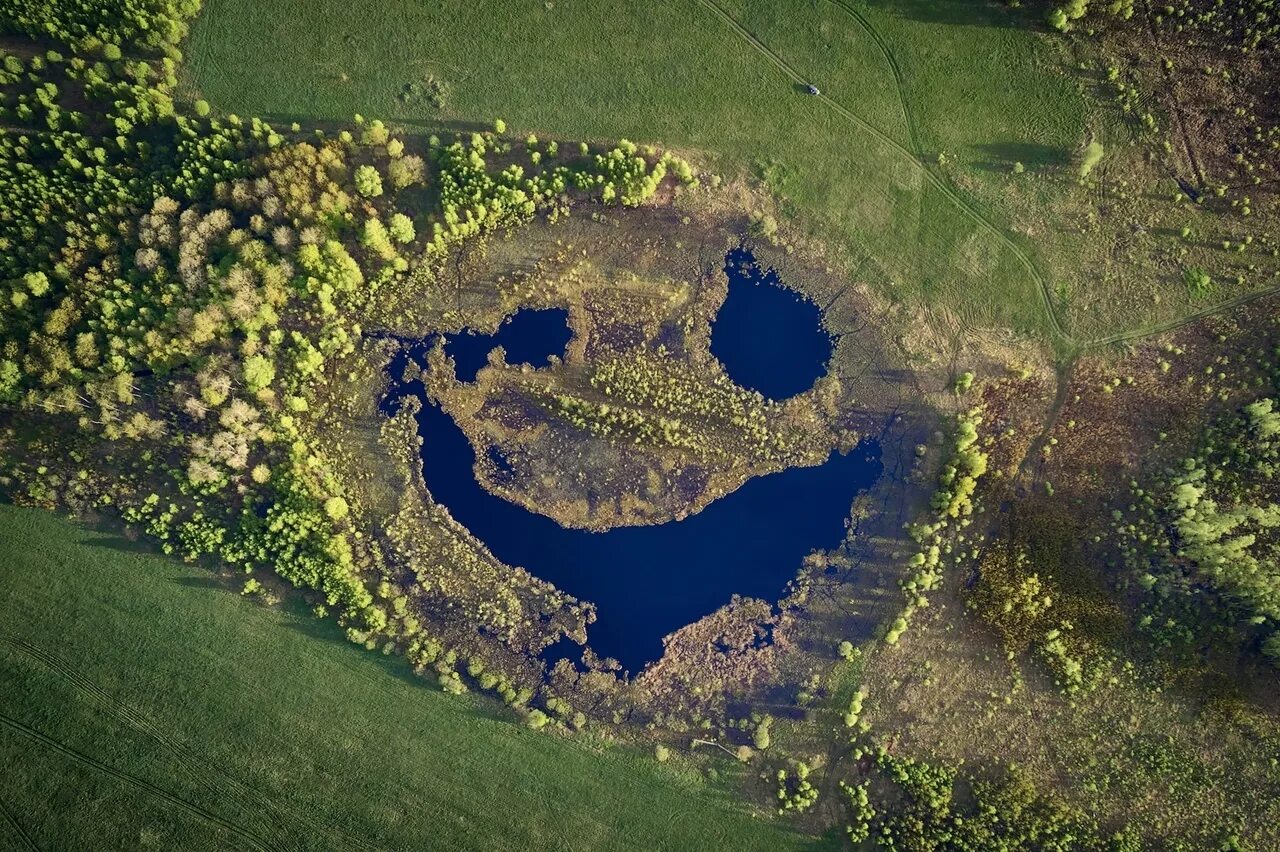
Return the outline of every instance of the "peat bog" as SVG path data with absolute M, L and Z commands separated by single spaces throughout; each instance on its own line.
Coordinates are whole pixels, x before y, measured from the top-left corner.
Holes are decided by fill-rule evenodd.
M 835 547 L 843 539 L 853 497 L 876 482 L 882 470 L 879 443 L 869 438 L 846 454 L 834 453 L 823 464 L 757 477 L 688 518 L 654 526 L 623 527 L 603 532 L 570 529 L 487 491 L 474 477 L 475 449 L 452 418 L 426 397 L 422 381 L 401 381 L 407 361 L 423 362 L 434 337 L 401 350 L 389 368 L 392 383 L 382 408 L 391 414 L 405 396 L 423 398 L 418 417 L 424 480 L 434 499 L 506 564 L 523 567 L 573 596 L 596 603 L 598 619 L 589 631 L 590 645 L 601 657 L 613 657 L 633 674 L 662 655 L 662 637 L 730 602 L 733 595 L 776 599 L 810 550 Z M 712 331 L 720 339 L 719 357 L 731 375 L 763 393 L 784 397 L 803 391 L 822 375 L 831 350 L 816 307 L 777 285 L 776 277 L 762 275 L 746 251 L 729 254 L 730 293 Z M 459 380 L 471 381 L 494 345 L 504 345 L 509 362 L 538 364 L 563 351 L 567 339 L 563 311 L 520 311 L 494 335 L 445 335 L 445 351 L 456 359 Z M 761 323 L 773 329 L 767 342 L 756 340 Z M 753 352 L 757 341 L 766 354 Z

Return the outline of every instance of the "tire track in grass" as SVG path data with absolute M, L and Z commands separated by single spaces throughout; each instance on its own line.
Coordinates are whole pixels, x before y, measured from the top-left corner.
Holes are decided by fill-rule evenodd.
M 115 698 L 75 670 L 57 656 L 19 638 L 0 633 L 0 641 L 49 670 L 124 724 L 154 741 L 167 750 L 203 789 L 218 796 L 237 796 L 259 801 L 263 799 L 257 792 L 213 768 L 208 761 L 203 761 L 180 741 L 169 735 L 144 715 L 125 703 Z M 268 811 L 263 816 L 281 838 L 289 836 L 287 829 L 277 816 Z M 214 780 L 209 771 L 223 775 L 223 781 Z
M 1250 292 L 1165 322 L 1102 337 L 1084 343 L 1081 348 L 1090 349 L 1118 343 L 1130 342 L 1172 331 L 1207 317 L 1227 312 L 1267 297 L 1280 293 L 1280 285 L 1273 286 Z
M 7 715 L 0 713 L 0 725 L 18 734 L 34 741 L 76 762 L 89 767 L 149 794 L 163 802 L 186 812 L 222 829 L 241 840 L 249 847 L 262 852 L 272 852 L 277 848 L 255 833 L 169 792 L 141 778 L 109 765 L 66 745 Z
M 1 800 L 0 803 L 0 815 L 12 830 L 14 835 L 18 838 L 22 846 L 30 852 L 38 852 L 38 848 L 34 842 L 14 816 L 7 808 Z
M 295 817 L 274 804 L 257 790 L 215 767 L 165 731 L 145 715 L 112 696 L 55 655 L 19 638 L 0 632 L 0 641 L 49 669 L 125 724 L 150 738 L 168 750 L 199 785 L 215 795 L 236 797 L 248 802 L 261 803 L 263 820 L 269 824 L 278 842 L 277 848 L 296 849 L 296 844 L 289 840 L 292 833 L 281 814 L 296 821 Z M 362 841 L 337 834 L 327 827 L 314 824 L 329 840 L 342 847 L 373 848 Z M 214 780 L 210 773 L 221 776 L 222 781 Z
M 966 199 L 914 152 L 865 119 L 849 110 L 826 94 L 819 94 L 814 97 L 842 117 L 871 135 L 883 144 L 910 160 L 919 170 L 927 182 L 940 192 L 982 230 L 992 236 L 1010 252 L 1037 286 L 1044 312 L 1054 336 L 1067 347 L 1075 348 L 1075 341 L 1066 331 L 1054 307 L 1052 293 L 1047 282 L 1027 255 L 1000 226 Z M 809 82 L 797 70 L 771 49 L 713 0 L 696 0 L 700 4 L 717 16 L 754 49 L 766 58 L 790 80 L 802 86 Z
M 1267 297 L 1280 293 L 1280 284 L 1236 297 L 1165 322 L 1107 335 L 1077 344 L 1081 350 L 1137 340 L 1175 330 L 1207 317 L 1226 312 Z M 868 36 L 875 42 L 894 78 L 900 105 L 912 145 L 919 164 L 925 171 L 929 171 L 928 165 L 922 162 L 923 147 L 919 140 L 918 126 L 907 97 L 901 67 L 887 42 L 864 15 L 843 0 L 827 0 L 856 21 Z M 733 28 L 752 42 L 753 46 L 766 50 L 771 59 L 795 81 L 805 82 L 798 74 L 737 22 L 732 21 Z M 876 133 L 877 129 L 859 117 L 846 113 L 846 117 Z M 1050 319 L 1061 329 L 1053 309 L 1047 308 Z M 719 15 L 727 20 L 729 16 L 723 9 L 717 9 Z M 1062 331 L 1064 342 L 1071 342 L 1071 338 Z M 968 202 L 953 198 L 956 203 L 964 206 Z M 1024 264 L 1030 264 L 1029 259 L 1022 257 Z M 1189 151 L 1189 159 L 1194 160 L 1194 155 Z M 1052 305 L 1052 299 L 1048 298 L 1047 305 Z M 988 222 L 993 229 L 996 224 Z
M 880 33 L 863 14 L 842 0 L 827 0 L 852 18 L 875 44 L 882 55 L 894 79 L 899 102 L 912 147 L 917 157 L 923 157 L 923 147 L 920 141 L 918 127 L 907 96 L 901 68 L 894 54 Z

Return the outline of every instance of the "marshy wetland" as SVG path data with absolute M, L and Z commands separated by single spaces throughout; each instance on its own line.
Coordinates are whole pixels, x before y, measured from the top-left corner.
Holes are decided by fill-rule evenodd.
M 1280 19 L 1274 1 L 739 0 L 476 2 L 442 0 L 12 0 L 0 3 L 0 503 L 0 615 L 0 839 L 21 848 L 849 849 L 1115 852 L 1278 848 L 1280 819 L 1280 259 Z
M 568 528 L 537 512 L 489 492 L 476 477 L 476 449 L 458 425 L 435 401 L 423 398 L 417 415 L 425 484 L 436 501 L 504 563 L 525 568 L 570 595 L 596 604 L 597 622 L 589 631 L 590 645 L 599 656 L 615 658 L 632 674 L 661 655 L 663 636 L 724 606 L 735 596 L 776 600 L 810 551 L 835 548 L 844 539 L 853 497 L 872 486 L 881 472 L 879 444 L 869 438 L 812 466 L 791 468 L 752 479 L 693 514 L 666 522 L 596 531 Z M 776 275 L 763 274 L 746 250 L 734 250 L 726 257 L 729 315 L 723 307 L 713 320 L 713 347 L 729 374 L 751 374 L 774 390 L 807 391 L 820 376 L 832 350 L 815 305 L 780 287 Z M 523 373 L 564 357 L 564 311 L 519 311 L 491 335 L 460 333 L 438 339 L 461 381 L 475 381 L 478 362 L 502 369 L 502 360 L 488 361 L 491 348 L 503 346 L 508 360 Z M 771 358 L 736 362 L 760 332 L 758 307 L 769 303 L 768 322 L 774 326 Z M 425 363 L 437 337 L 407 348 L 390 364 L 390 376 L 403 376 L 409 359 Z M 406 395 L 425 396 L 422 380 L 394 381 L 383 405 L 390 410 Z M 520 457 L 505 457 L 491 445 L 487 457 L 501 479 L 517 479 Z

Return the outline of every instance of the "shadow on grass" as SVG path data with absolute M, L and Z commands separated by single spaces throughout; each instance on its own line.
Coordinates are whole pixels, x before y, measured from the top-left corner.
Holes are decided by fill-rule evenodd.
M 978 162 L 979 167 L 993 171 L 1011 171 L 1016 163 L 1022 163 L 1027 169 L 1054 169 L 1067 165 L 1070 161 L 1070 153 L 1061 147 L 1027 142 L 1001 142 L 975 145 L 971 148 L 987 159 Z
M 866 5 L 890 15 L 931 24 L 958 26 L 993 27 L 1007 28 L 1030 25 L 1025 14 L 988 0 L 867 0 Z
M 377 114 L 370 117 L 380 119 L 392 127 L 404 127 L 421 134 L 435 133 L 446 134 L 456 133 L 467 134 L 494 130 L 492 124 L 478 121 L 444 120 L 420 115 L 405 115 Z M 296 122 L 308 133 L 317 129 L 322 130 L 331 137 L 345 130 L 357 133 L 358 129 L 351 119 L 332 119 L 318 118 L 313 115 L 286 113 L 267 113 L 260 116 L 278 131 Z
M 125 553 L 149 556 L 162 557 L 163 555 L 155 546 L 145 541 L 132 539 L 120 534 L 116 531 L 107 529 L 104 523 L 89 525 L 94 534 L 80 539 L 77 543 L 89 548 L 98 547 Z
M 227 584 L 221 581 L 217 577 L 211 576 L 185 576 L 176 578 L 175 584 L 189 588 L 209 589 L 223 591 L 229 591 Z
M 384 654 L 377 650 L 370 651 L 350 641 L 341 627 L 330 617 L 321 619 L 314 616 L 307 603 L 295 594 L 278 607 L 288 616 L 283 623 L 287 628 L 300 633 L 310 639 L 343 647 L 351 666 L 373 666 L 379 676 L 389 676 L 415 689 L 440 692 L 440 687 L 432 676 L 418 676 L 404 657 L 398 654 Z M 492 695 L 475 692 L 480 697 L 469 700 L 465 708 L 468 714 L 491 721 L 518 724 L 512 712 L 499 703 Z

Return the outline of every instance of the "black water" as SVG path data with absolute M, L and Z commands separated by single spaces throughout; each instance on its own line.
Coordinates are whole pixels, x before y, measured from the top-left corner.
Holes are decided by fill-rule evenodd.
M 776 272 L 759 268 L 750 252 L 739 248 L 727 254 L 725 270 L 730 278 L 728 295 L 712 326 L 711 351 L 723 364 L 729 376 L 739 385 L 759 392 L 766 397 L 781 400 L 806 391 L 825 373 L 825 366 L 832 353 L 832 341 L 821 325 L 821 312 L 816 304 L 781 286 Z
M 447 352 L 455 361 L 457 378 L 465 383 L 474 381 L 479 370 L 485 366 L 491 350 L 500 345 L 505 348 L 505 362 L 512 365 L 524 363 L 536 367 L 545 366 L 552 354 L 564 357 L 564 351 L 571 337 L 571 332 L 567 324 L 567 311 L 557 308 L 537 310 L 522 310 L 503 324 L 495 335 L 467 333 L 447 336 Z
M 733 594 L 776 599 L 811 550 L 835 547 L 842 540 L 853 497 L 880 477 L 880 446 L 868 439 L 847 455 L 834 454 L 821 466 L 794 469 L 754 479 L 685 520 L 655 526 L 620 528 L 602 534 L 570 529 L 487 492 L 474 476 L 475 453 L 465 435 L 439 407 L 424 401 L 419 417 L 424 479 L 435 499 L 507 564 L 521 566 L 569 594 L 597 604 L 598 622 L 589 628 L 589 642 L 598 655 L 616 658 L 632 673 L 662 655 L 661 637 L 728 603 Z M 767 326 L 786 343 L 786 335 L 797 334 L 799 350 L 812 353 L 813 330 L 794 315 L 808 316 L 808 304 L 789 296 L 773 307 Z M 407 358 L 423 363 L 429 340 L 401 353 L 390 367 L 393 384 L 383 408 L 394 412 L 399 398 L 424 395 L 421 382 L 399 383 Z M 534 361 L 563 348 L 562 334 L 547 339 L 521 336 L 519 354 L 507 358 Z M 457 358 L 457 344 L 473 336 L 446 336 L 445 351 Z M 466 344 L 484 348 L 481 365 L 495 338 L 477 336 Z M 523 313 L 502 328 L 524 331 Z M 734 343 L 721 358 L 737 359 L 741 344 Z M 781 346 L 778 357 L 785 361 L 789 347 Z M 812 364 L 800 365 L 810 376 Z

